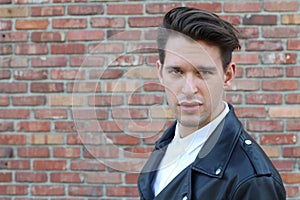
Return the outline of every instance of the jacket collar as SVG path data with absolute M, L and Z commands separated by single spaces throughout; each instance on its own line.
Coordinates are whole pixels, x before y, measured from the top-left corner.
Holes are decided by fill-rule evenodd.
M 242 127 L 236 116 L 235 116 L 233 107 L 228 103 L 230 110 L 222 121 L 206 142 L 202 148 L 193 164 L 192 169 L 200 172 L 209 176 L 217 178 L 221 178 L 228 163 L 229 159 L 238 140 L 238 137 L 241 132 Z M 167 145 L 171 142 L 174 137 L 175 133 L 176 122 L 174 122 L 165 132 L 162 136 L 156 143 L 155 148 L 153 152 L 147 162 L 139 177 L 139 188 L 140 192 L 144 199 L 153 199 L 152 184 L 157 169 L 161 160 L 164 155 Z

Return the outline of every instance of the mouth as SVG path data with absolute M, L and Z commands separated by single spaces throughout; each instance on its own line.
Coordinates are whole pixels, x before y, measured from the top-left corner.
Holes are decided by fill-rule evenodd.
M 200 107 L 203 105 L 202 102 L 194 101 L 186 101 L 182 102 L 179 102 L 178 105 L 181 111 L 188 113 L 194 113 L 198 111 L 199 111 Z

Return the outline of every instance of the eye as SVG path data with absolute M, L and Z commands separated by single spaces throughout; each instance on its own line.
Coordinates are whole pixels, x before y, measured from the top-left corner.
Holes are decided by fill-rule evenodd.
M 174 68 L 171 68 L 167 71 L 170 73 L 175 75 L 182 74 L 183 73 L 181 69 L 176 67 L 172 67 Z

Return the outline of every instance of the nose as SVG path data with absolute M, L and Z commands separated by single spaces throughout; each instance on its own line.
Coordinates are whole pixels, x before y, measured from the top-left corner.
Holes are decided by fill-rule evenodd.
M 183 90 L 182 92 L 187 96 L 191 96 L 197 93 L 198 92 L 198 88 L 196 78 L 193 74 L 186 74 L 185 79 L 185 83 L 182 90 Z

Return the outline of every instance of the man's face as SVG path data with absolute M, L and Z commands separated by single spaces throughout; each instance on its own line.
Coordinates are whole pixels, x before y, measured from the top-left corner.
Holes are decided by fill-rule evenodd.
M 158 60 L 157 65 L 160 82 L 165 88 L 168 103 L 180 125 L 186 127 L 195 127 L 200 128 L 207 124 L 211 121 L 223 111 L 224 107 L 223 99 L 224 89 L 231 81 L 234 77 L 235 67 L 234 63 L 230 63 L 225 73 L 222 67 L 222 62 L 220 50 L 217 46 L 214 46 L 202 41 L 193 41 L 181 36 L 171 36 L 166 43 L 164 66 Z

